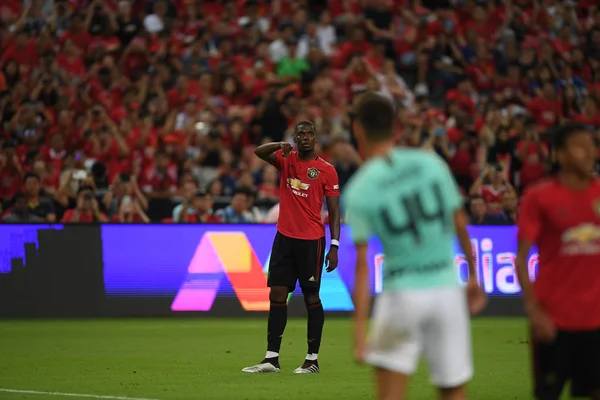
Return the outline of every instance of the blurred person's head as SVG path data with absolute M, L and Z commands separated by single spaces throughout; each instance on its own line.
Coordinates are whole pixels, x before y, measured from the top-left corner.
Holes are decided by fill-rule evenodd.
M 40 195 L 39 194 L 41 189 L 41 185 L 40 178 L 37 174 L 33 173 L 27 173 L 23 180 L 23 185 L 25 194 L 30 198 L 34 198 Z
M 211 181 L 208 186 L 208 192 L 214 197 L 218 197 L 223 196 L 223 186 L 222 182 L 218 179 L 214 179 L 216 180 Z
M 236 191 L 231 200 L 231 206 L 235 213 L 240 214 L 245 213 L 248 209 L 249 200 L 250 194 L 250 190 L 243 187 L 239 187 Z
M 469 207 L 471 215 L 476 219 L 482 219 L 486 216 L 487 208 L 486 203 L 483 197 L 479 195 L 475 195 L 470 197 Z
M 241 91 L 241 86 L 239 82 L 235 77 L 229 76 L 223 81 L 222 88 L 223 93 L 227 96 L 233 97 L 239 95 Z
M 490 174 L 490 178 L 492 185 L 497 186 L 498 186 L 504 183 L 504 174 L 502 166 L 498 164 L 497 164 L 495 165 L 494 165 Z
M 15 43 L 18 48 L 22 48 L 26 46 L 28 42 L 29 38 L 29 34 L 27 33 L 29 32 L 24 29 L 20 29 L 22 30 L 17 31 L 15 38 Z
M 575 175 L 580 178 L 590 178 L 593 174 L 595 170 L 597 150 L 593 135 L 584 124 L 570 122 L 563 125 L 556 130 L 553 137 L 555 155 L 561 170 Z
M 127 0 L 121 0 L 118 2 L 117 9 L 117 15 L 121 17 L 122 18 L 127 18 L 131 16 L 132 8 L 131 2 Z
M 223 38 L 219 43 L 218 48 L 220 53 L 222 57 L 230 56 L 233 50 L 233 44 L 231 40 Z
M 550 99 L 554 98 L 556 94 L 555 87 L 553 83 L 549 81 L 545 82 L 542 87 L 542 93 L 545 98 Z
M 46 175 L 48 171 L 48 167 L 43 159 L 39 158 L 41 159 L 37 159 L 33 162 L 31 172 L 38 175 L 38 176 L 42 177 Z
M 209 91 L 212 89 L 212 85 L 213 77 L 210 72 L 204 70 L 198 80 L 200 85 L 201 90 L 205 91 Z
M 231 121 L 229 128 L 229 132 L 232 138 L 237 139 L 241 138 L 245 131 L 246 127 L 246 125 L 243 119 L 239 118 L 236 118 Z
M 5 64 L 3 68 L 3 72 L 7 80 L 13 80 L 10 78 L 14 77 L 18 77 L 19 73 L 19 64 L 13 59 L 9 59 Z
M 93 187 L 85 185 L 78 188 L 77 196 L 78 204 L 81 204 L 84 212 L 88 212 L 92 211 L 93 207 L 93 202 L 94 198 L 93 191 Z
M 21 216 L 27 215 L 29 212 L 28 202 L 27 197 L 25 194 L 21 193 L 16 193 L 13 199 L 13 204 L 11 210 L 14 214 Z
M 166 1 L 162 0 L 159 0 L 154 3 L 153 8 L 153 13 L 160 17 L 162 17 L 166 16 L 168 9 L 168 5 Z
M 114 181 L 112 187 L 113 192 L 116 198 L 120 198 L 130 193 L 131 191 L 131 175 L 126 173 L 120 173 Z
M 319 24 L 323 26 L 327 26 L 327 25 L 331 24 L 332 16 L 331 18 L 331 14 L 327 9 L 322 11 L 319 17 Z
M 358 26 L 353 28 L 351 33 L 350 36 L 350 40 L 356 43 L 364 41 L 365 37 L 365 35 L 364 31 L 360 26 L 359 28 Z
M 155 155 L 155 159 L 156 167 L 159 169 L 164 170 L 168 167 L 170 160 L 170 158 L 167 152 L 162 149 L 160 149 L 156 151 Z
M 366 85 L 365 83 L 367 92 L 368 91 L 375 92 L 379 91 L 381 85 L 379 81 L 376 77 L 372 76 L 367 77 Z
M 295 57 L 298 43 L 297 39 L 296 39 L 292 37 L 286 41 L 286 45 L 288 49 L 288 51 L 289 57 L 293 58 Z
M 212 198 L 209 192 L 205 190 L 201 189 L 194 192 L 191 202 L 191 206 L 195 209 L 201 213 L 205 213 L 209 211 L 212 207 Z
M 101 85 L 105 88 L 109 88 L 112 84 L 112 72 L 110 68 L 106 67 L 103 67 L 98 70 L 97 77 Z
M 51 137 L 50 142 L 50 147 L 56 152 L 60 152 L 64 150 L 65 148 L 65 142 L 64 138 L 62 134 L 55 134 Z
M 539 80 L 542 82 L 550 82 L 552 79 L 552 74 L 550 70 L 547 66 L 544 66 L 539 69 L 538 74 Z
M 253 187 L 254 185 L 254 180 L 251 172 L 247 170 L 243 171 L 242 171 L 238 177 L 237 185 L 240 187 Z
M 391 102 L 386 98 L 374 92 L 368 92 L 363 94 L 354 109 L 353 132 L 361 151 L 370 152 L 373 147 L 390 144 L 394 138 L 394 125 L 395 111 Z
M 297 8 L 292 17 L 292 23 L 297 27 L 301 27 L 305 25 L 307 21 L 308 17 L 308 13 L 306 9 L 299 7 L 301 8 Z
M 471 82 L 469 78 L 465 76 L 466 77 L 461 77 L 457 84 L 457 90 L 462 93 L 468 93 L 471 91 L 472 87 Z
M 194 97 L 190 97 L 188 98 L 187 98 L 183 109 L 184 113 L 188 115 L 189 116 L 193 116 L 197 113 L 198 109 L 198 99 Z
M 75 13 L 71 15 L 70 22 L 70 30 L 74 33 L 79 33 L 83 31 L 84 29 L 84 20 L 83 15 L 82 15 L 78 13 Z
M 501 143 L 507 142 L 510 138 L 510 134 L 508 128 L 508 127 L 501 126 L 497 131 L 496 134 L 496 140 Z
M 270 165 L 266 165 L 263 169 L 262 174 L 262 181 L 264 184 L 275 185 L 277 184 L 278 172 L 276 168 Z

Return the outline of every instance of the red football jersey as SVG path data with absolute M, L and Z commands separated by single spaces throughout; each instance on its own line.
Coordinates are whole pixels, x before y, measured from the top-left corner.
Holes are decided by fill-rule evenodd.
M 321 217 L 321 212 L 324 196 L 330 197 L 339 196 L 339 189 L 338 176 L 334 167 L 318 156 L 314 160 L 304 161 L 299 158 L 297 152 L 293 150 L 284 160 L 281 149 L 276 152 L 277 159 L 275 166 L 280 172 L 280 211 L 277 226 L 279 232 L 285 236 L 298 239 L 311 240 L 319 239 L 325 236 L 325 227 Z
M 569 189 L 555 179 L 533 186 L 525 195 L 519 213 L 519 226 L 518 237 L 537 244 L 539 255 L 538 275 L 534 283 L 535 296 L 543 309 L 548 312 L 558 329 L 575 330 L 600 329 L 600 180 L 595 180 L 587 189 L 578 191 Z
M 503 194 L 506 192 L 507 189 L 504 185 L 496 190 L 492 185 L 483 185 L 481 188 L 481 195 L 487 203 L 501 203 Z

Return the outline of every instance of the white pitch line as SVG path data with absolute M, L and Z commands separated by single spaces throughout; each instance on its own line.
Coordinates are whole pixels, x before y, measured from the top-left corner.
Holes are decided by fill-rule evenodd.
M 0 392 L 12 393 L 27 394 L 32 394 L 53 396 L 74 397 L 83 397 L 99 399 L 125 400 L 157 400 L 159 399 L 139 398 L 135 397 L 117 396 L 102 395 L 84 394 L 71 393 L 53 392 L 40 391 L 28 390 L 24 390 L 10 389 L 0 388 Z

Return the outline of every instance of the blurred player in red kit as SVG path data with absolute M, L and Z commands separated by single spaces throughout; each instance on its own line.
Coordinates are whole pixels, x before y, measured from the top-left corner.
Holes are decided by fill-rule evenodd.
M 340 226 L 339 191 L 338 177 L 335 168 L 317 155 L 314 149 L 318 139 L 315 125 L 308 120 L 296 124 L 293 140 L 297 147 L 295 151 L 290 143 L 270 143 L 259 146 L 254 152 L 257 156 L 275 166 L 280 172 L 280 212 L 269 265 L 268 285 L 270 289 L 270 307 L 267 338 L 268 345 L 265 359 L 256 365 L 244 368 L 242 372 L 255 373 L 280 372 L 279 355 L 281 343 L 287 320 L 287 295 L 295 289 L 297 280 L 300 283 L 308 313 L 307 333 L 308 351 L 304 363 L 293 373 L 319 373 L 319 365 L 317 359 L 324 322 L 324 310 L 319 296 L 322 268 L 325 259 L 328 273 L 337 268 Z M 326 198 L 329 214 L 331 243 L 328 255 L 324 257 L 326 244 L 325 237 L 325 227 L 321 217 L 323 197 Z
M 570 123 L 559 128 L 554 136 L 554 152 L 559 165 L 559 173 L 552 180 L 538 184 L 526 192 L 519 214 L 518 251 L 516 264 L 532 335 L 532 349 L 535 385 L 535 398 L 539 400 L 558 400 L 566 382 L 570 379 L 572 396 L 588 398 L 596 400 L 600 399 L 600 181 L 594 177 L 596 162 L 596 147 L 592 133 L 588 131 L 585 125 Z M 532 245 L 537 245 L 539 254 L 538 274 L 535 283 L 531 284 L 527 261 Z

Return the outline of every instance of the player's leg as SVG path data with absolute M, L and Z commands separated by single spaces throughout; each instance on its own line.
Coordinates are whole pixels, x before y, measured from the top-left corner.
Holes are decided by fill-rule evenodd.
M 280 372 L 279 357 L 279 353 L 283 335 L 287 321 L 287 299 L 289 292 L 293 290 L 296 284 L 296 277 L 293 265 L 291 239 L 284 236 L 277 232 L 273 246 L 269 265 L 268 286 L 271 288 L 269 297 L 270 303 L 267 332 L 267 351 L 264 359 L 258 364 L 243 369 L 242 371 L 251 373 Z
M 600 359 L 600 330 L 571 333 L 576 348 L 571 377 L 571 394 L 572 398 L 584 398 L 594 400 L 600 400 L 600 369 L 597 364 Z
M 563 331 L 558 331 L 556 338 L 553 342 L 541 342 L 531 338 L 531 351 L 534 381 L 534 395 L 536 400 L 559 400 L 566 382 L 572 375 L 575 344 L 570 334 Z
M 429 294 L 426 300 L 430 305 L 430 313 L 421 327 L 424 351 L 430 371 L 430 378 L 433 385 L 439 389 L 439 397 L 444 400 L 463 400 L 467 398 L 466 391 L 466 386 L 473 376 L 473 369 L 471 343 L 470 319 L 467 306 L 466 295 L 463 288 L 445 288 L 428 290 Z
M 318 358 L 325 316 L 319 293 L 325 249 L 325 237 L 317 240 L 297 240 L 294 246 L 294 258 L 296 265 L 298 277 L 303 294 L 308 316 L 307 321 L 307 355 L 303 364 L 294 371 L 294 373 L 314 373 L 319 372 Z
M 382 368 L 377 367 L 375 370 L 377 389 L 377 400 L 404 400 L 406 396 L 408 386 L 409 378 L 407 375 Z
M 414 373 L 418 365 L 421 349 L 421 340 L 419 333 L 420 318 L 423 311 L 422 302 L 410 293 L 395 293 L 385 292 L 377 298 L 373 314 L 367 352 L 365 359 L 367 363 L 375 367 L 378 400 L 401 400 L 405 399 L 410 375 Z

